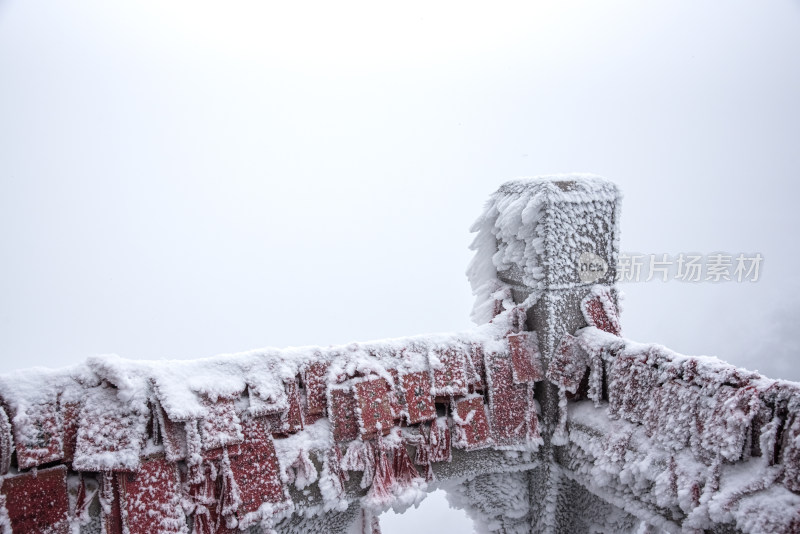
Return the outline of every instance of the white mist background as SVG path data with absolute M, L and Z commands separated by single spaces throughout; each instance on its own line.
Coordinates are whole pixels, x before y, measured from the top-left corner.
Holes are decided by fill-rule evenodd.
M 775 377 L 800 380 L 797 291 L 800 143 L 800 4 L 797 0 L 613 2 L 349 2 L 133 2 L 6 0 L 0 12 L 0 372 L 33 365 L 64 366 L 110 351 L 128 358 L 193 358 L 266 346 L 321 345 L 469 328 L 472 297 L 464 272 L 471 256 L 469 228 L 491 192 L 509 178 L 580 170 L 605 175 L 623 188 L 622 250 L 646 253 L 761 253 L 764 259 L 758 283 L 644 283 L 624 285 L 624 335 L 643 342 L 658 342 L 686 354 L 711 354 Z M 445 513 L 438 492 L 414 514 L 383 517 L 384 532 L 466 532 L 470 528 L 462 513 Z

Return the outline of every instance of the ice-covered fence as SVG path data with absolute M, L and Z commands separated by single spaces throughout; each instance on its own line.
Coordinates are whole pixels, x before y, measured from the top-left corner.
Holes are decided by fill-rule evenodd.
M 505 183 L 493 196 L 474 227 L 476 256 L 468 271 L 477 299 L 473 315 L 479 326 L 468 332 L 413 337 L 336 347 L 254 351 L 193 361 L 148 362 L 101 356 L 64 370 L 24 370 L 0 376 L 0 525 L 6 532 L 217 533 L 244 531 L 377 533 L 378 513 L 390 506 L 401 509 L 419 502 L 432 487 L 445 487 L 454 503 L 465 508 L 482 531 L 511 533 L 644 531 L 797 532 L 800 528 L 800 390 L 796 384 L 771 380 L 712 359 L 678 356 L 661 347 L 636 344 L 622 338 L 614 284 L 618 238 L 619 194 L 614 184 L 594 176 L 576 175 Z
M 21 533 L 49 528 L 68 533 L 70 526 L 86 531 L 127 532 L 221 533 L 242 529 L 289 528 L 300 517 L 319 515 L 350 526 L 386 506 L 406 507 L 421 501 L 430 481 L 528 466 L 541 441 L 532 384 L 544 376 L 534 337 L 499 321 L 461 334 L 432 335 L 339 347 L 257 351 L 194 361 L 150 362 L 100 356 L 63 371 L 25 370 L 0 377 L 3 486 L 0 490 L 5 497 L 0 523 Z M 41 504 L 55 491 L 60 497 L 46 515 L 40 513 Z

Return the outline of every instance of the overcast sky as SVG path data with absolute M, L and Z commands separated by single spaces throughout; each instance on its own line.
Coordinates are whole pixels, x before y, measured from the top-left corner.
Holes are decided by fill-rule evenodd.
M 764 258 L 758 283 L 626 283 L 623 334 L 639 341 L 656 341 L 686 354 L 713 354 L 774 376 L 800 380 L 797 296 L 800 142 L 800 0 L 611 2 L 281 2 L 54 2 L 7 0 L 0 3 L 0 371 L 35 365 L 63 366 L 103 352 L 130 358 L 193 358 L 266 346 L 328 344 L 469 328 L 472 297 L 464 272 L 471 256 L 469 228 L 491 192 L 508 178 L 560 172 L 589 171 L 613 179 L 623 189 L 622 250 L 646 253 L 761 253 Z

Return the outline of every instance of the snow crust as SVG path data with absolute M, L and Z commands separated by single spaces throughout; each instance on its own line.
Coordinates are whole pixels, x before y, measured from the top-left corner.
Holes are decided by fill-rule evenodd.
M 209 534 L 226 529 L 247 529 L 254 526 L 268 532 L 296 512 L 308 516 L 347 511 L 355 499 L 363 510 L 403 509 L 419 504 L 436 478 L 433 466 L 452 461 L 452 448 L 475 450 L 496 446 L 534 452 L 542 443 L 537 429 L 533 384 L 544 378 L 534 340 L 516 335 L 519 325 L 512 310 L 500 315 L 492 322 L 462 333 L 427 335 L 337 346 L 258 350 L 191 361 L 134 361 L 111 355 L 89 358 L 84 364 L 60 370 L 31 369 L 0 376 L 2 459 L 7 478 L 58 462 L 69 465 L 75 529 L 86 530 L 97 524 L 88 512 L 92 500 L 99 502 L 103 529 L 117 520 L 131 534 L 150 529 L 155 521 L 167 531 Z M 501 444 L 492 414 L 518 405 L 523 432 L 505 433 Z M 525 390 L 526 397 L 509 406 L 502 396 L 488 394 L 493 375 L 496 383 Z M 502 383 L 488 361 L 506 361 Z M 515 364 L 511 365 L 509 335 L 514 335 Z
M 767 378 L 712 357 L 691 357 L 680 355 L 658 345 L 638 344 L 590 326 L 577 332 L 571 345 L 580 363 L 568 369 L 572 385 L 588 374 L 588 389 L 572 398 L 581 402 L 566 402 L 568 434 L 561 444 L 567 445 L 569 473 L 592 491 L 654 525 L 671 532 L 709 529 L 721 524 L 729 524 L 743 532 L 796 532 L 800 526 L 800 504 L 797 449 L 800 444 L 796 411 L 800 403 L 800 384 Z M 558 376 L 557 385 L 564 387 L 565 377 Z

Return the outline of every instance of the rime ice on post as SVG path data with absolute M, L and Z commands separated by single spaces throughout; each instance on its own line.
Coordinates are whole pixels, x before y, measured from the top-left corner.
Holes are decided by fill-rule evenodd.
M 491 198 L 483 215 L 477 220 L 472 229 L 477 235 L 472 245 L 476 253 L 468 271 L 473 291 L 477 298 L 472 319 L 479 323 L 490 321 L 497 296 L 510 293 L 514 303 L 527 309 L 527 327 L 538 332 L 541 351 L 545 358 L 549 357 L 564 333 L 573 333 L 586 324 L 579 304 L 595 284 L 613 286 L 616 273 L 619 234 L 618 225 L 620 192 L 612 182 L 594 175 L 565 175 L 511 181 L 504 184 Z
M 468 274 L 476 300 L 472 315 L 474 322 L 506 321 L 511 332 L 520 328 L 535 333 L 545 368 L 550 366 L 562 337 L 588 325 L 581 304 L 597 285 L 605 290 L 594 290 L 609 302 L 597 300 L 611 311 L 616 309 L 614 285 L 618 252 L 620 192 L 614 184 L 603 178 L 591 175 L 564 175 L 511 181 L 503 184 L 490 199 L 484 212 L 471 229 L 477 233 L 472 246 L 476 254 L 469 267 Z M 492 436 L 501 443 L 514 440 L 521 430 L 517 415 L 508 413 L 509 409 L 522 410 L 524 402 L 509 391 L 524 386 L 513 383 L 501 356 L 493 354 L 487 361 Z M 555 528 L 556 502 L 547 499 L 558 499 L 558 482 L 546 466 L 532 474 L 532 485 L 542 494 L 551 496 L 531 503 L 531 513 L 542 528 Z M 555 386 L 540 381 L 536 388 L 543 419 L 544 455 L 550 455 L 550 439 L 566 409 L 566 400 L 559 405 L 559 396 Z M 521 355 L 524 338 L 509 337 L 515 382 L 533 382 L 538 374 Z M 592 301 L 591 308 L 600 321 L 610 314 L 604 308 L 600 311 Z M 519 320 L 519 310 L 525 310 L 524 322 Z M 493 381 L 503 383 L 502 387 L 495 387 Z

